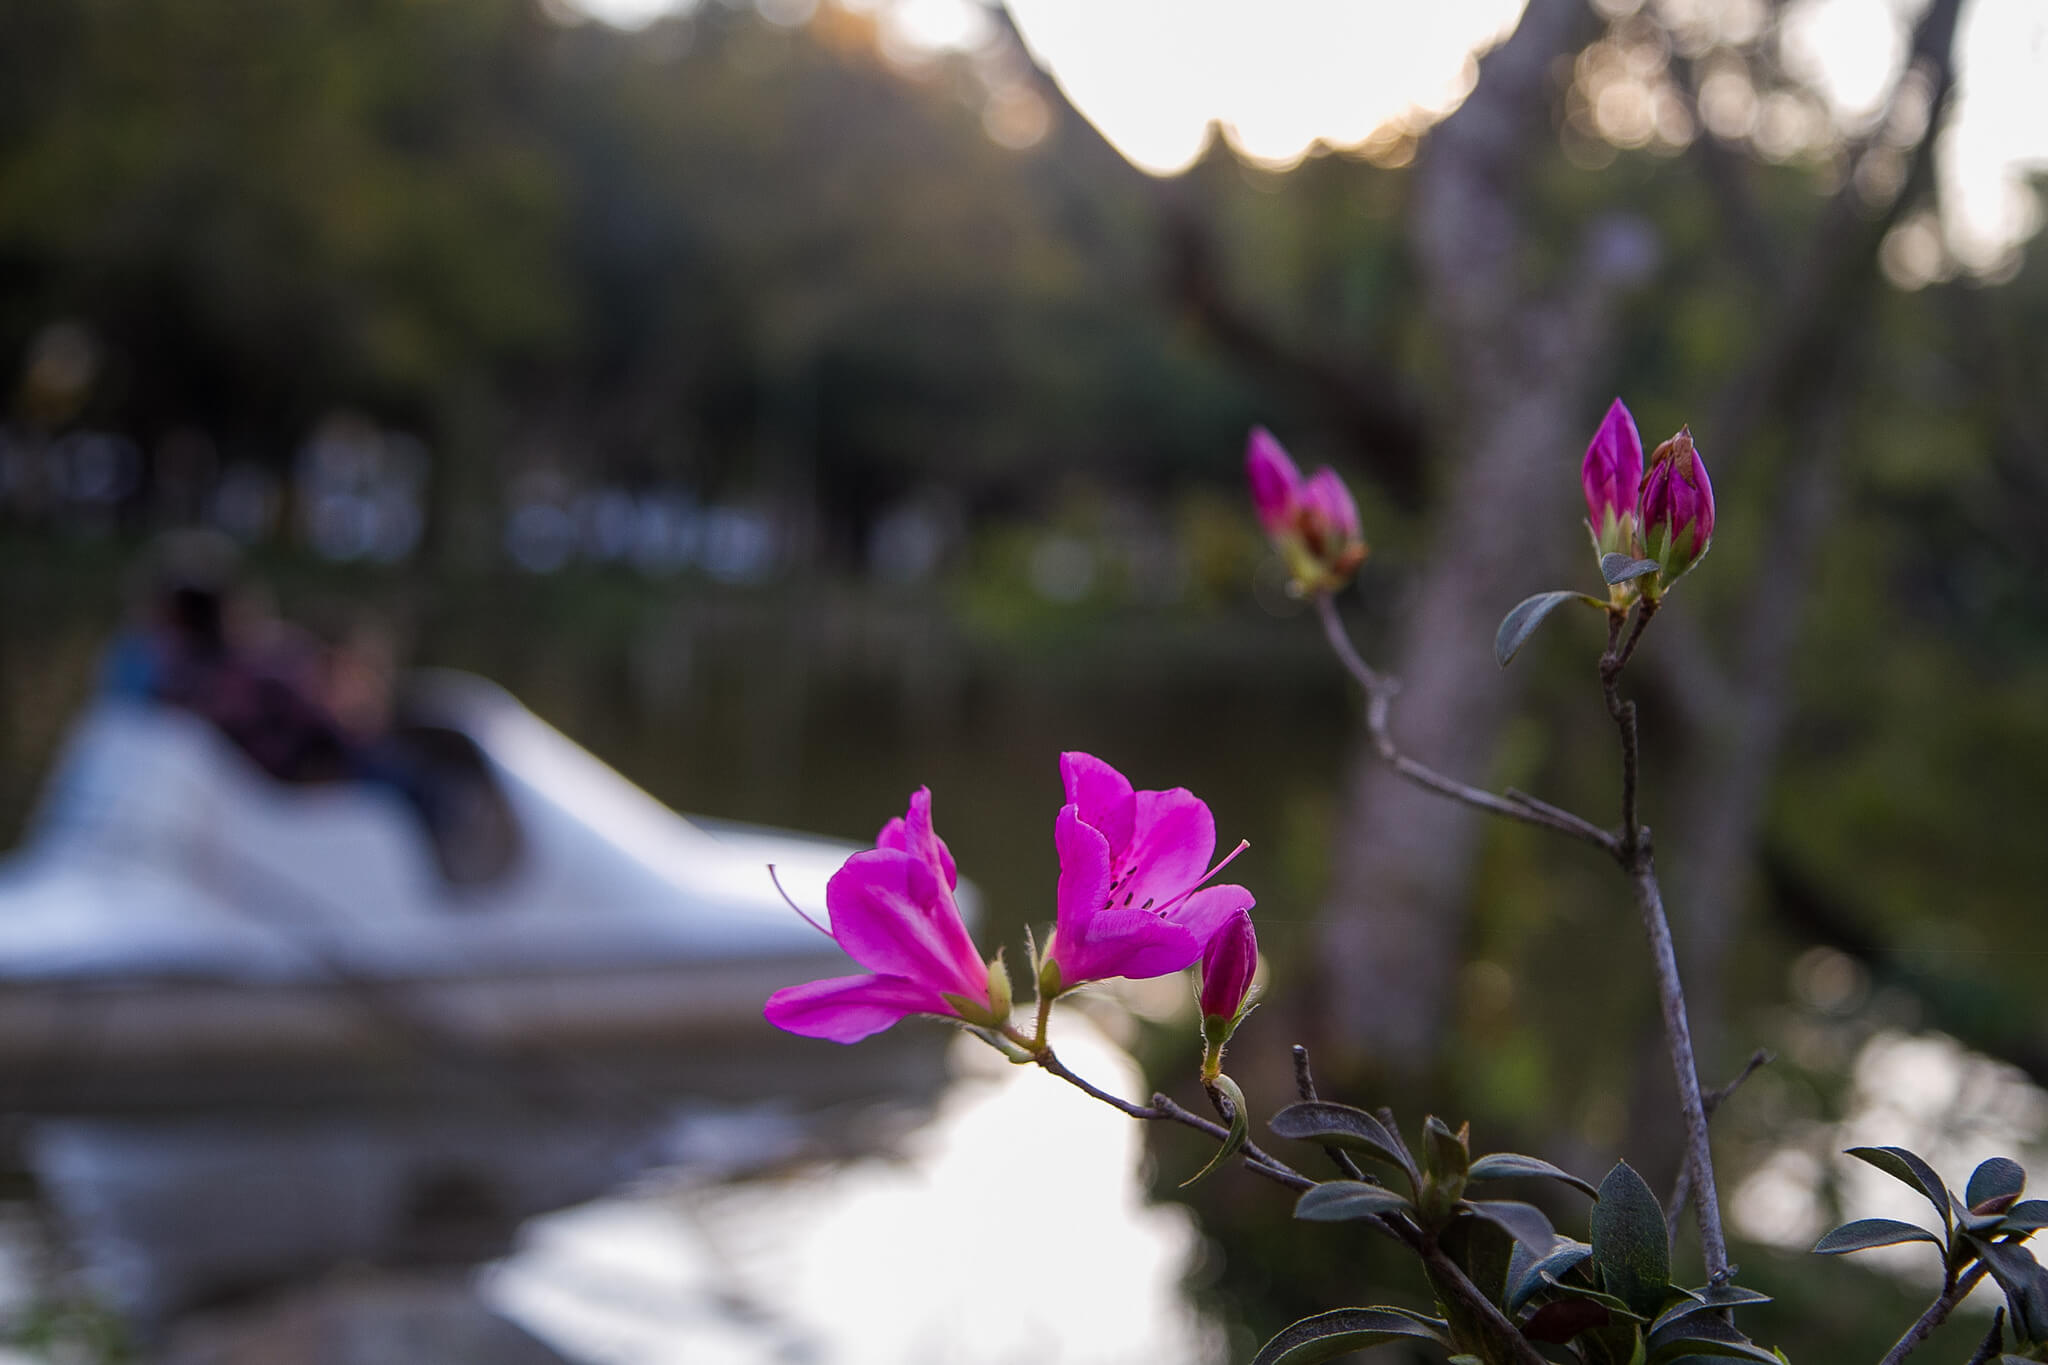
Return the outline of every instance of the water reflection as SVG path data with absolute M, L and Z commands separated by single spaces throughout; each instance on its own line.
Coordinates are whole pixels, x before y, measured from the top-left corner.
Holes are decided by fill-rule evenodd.
M 951 1055 L 956 1075 L 932 1116 L 889 1157 L 869 1157 L 761 1181 L 723 1185 L 681 1168 L 623 1194 L 528 1223 L 521 1250 L 488 1272 L 483 1290 L 495 1306 L 575 1359 L 606 1365 L 814 1362 L 818 1365 L 1039 1362 L 1216 1361 L 1224 1357 L 1224 1333 L 1190 1306 L 1179 1286 L 1199 1251 L 1199 1236 L 1185 1208 L 1145 1204 L 1139 1177 L 1144 1153 L 1138 1124 L 1040 1073 L 1012 1066 L 964 1037 Z M 1143 1080 L 1132 1060 L 1085 1019 L 1069 1014 L 1055 1037 L 1068 1064 L 1104 1087 L 1140 1094 Z

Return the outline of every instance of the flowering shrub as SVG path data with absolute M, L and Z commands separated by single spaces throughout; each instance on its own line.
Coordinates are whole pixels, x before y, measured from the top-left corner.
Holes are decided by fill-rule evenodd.
M 1716 512 L 1705 462 L 1686 428 L 1657 446 L 1646 465 L 1634 418 L 1617 398 L 1596 431 L 1580 465 L 1588 528 L 1606 596 L 1559 588 L 1530 596 L 1507 613 L 1495 637 L 1495 659 L 1505 667 L 1557 607 L 1573 602 L 1600 611 L 1608 629 L 1596 672 L 1621 755 L 1621 823 L 1611 829 L 1523 793 L 1476 789 L 1398 750 L 1387 725 L 1396 683 L 1360 657 L 1333 603 L 1366 554 L 1356 503 L 1329 468 L 1306 479 L 1270 432 L 1253 430 L 1245 458 L 1254 510 L 1302 596 L 1312 598 L 1334 654 L 1367 695 L 1366 722 L 1377 753 L 1405 777 L 1451 800 L 1554 831 L 1600 849 L 1623 873 L 1644 926 L 1687 1137 L 1684 1167 L 1669 1207 L 1625 1161 L 1594 1184 L 1532 1155 L 1473 1152 L 1470 1130 L 1427 1117 L 1412 1147 L 1391 1114 L 1321 1100 L 1302 1049 L 1294 1049 L 1298 1096 L 1267 1121 L 1274 1136 L 1319 1150 L 1337 1174 L 1321 1181 L 1253 1142 L 1245 1094 L 1222 1068 L 1226 1045 L 1255 1002 L 1256 936 L 1249 890 L 1213 880 L 1246 846 L 1212 863 L 1217 838 L 1209 807 L 1184 789 L 1143 790 L 1090 754 L 1061 755 L 1065 802 L 1053 823 L 1060 868 L 1052 933 L 1030 953 L 1036 1017 L 1030 1030 L 1015 1024 L 1003 957 L 983 960 L 958 916 L 954 859 L 932 827 L 929 793 L 921 788 L 868 852 L 854 854 L 827 887 L 828 932 L 867 973 L 779 990 L 766 1005 L 769 1022 L 794 1032 L 850 1044 L 915 1013 L 941 1017 L 1138 1119 L 1176 1122 L 1214 1137 L 1218 1149 L 1195 1180 L 1229 1163 L 1296 1192 L 1297 1219 L 1365 1222 L 1415 1255 L 1437 1303 L 1434 1315 L 1393 1307 L 1346 1307 L 1300 1320 L 1265 1344 L 1253 1365 L 1306 1365 L 1401 1339 L 1438 1345 L 1459 1365 L 1542 1365 L 1545 1347 L 1587 1365 L 1665 1365 L 1712 1356 L 1775 1365 L 1785 1357 L 1750 1340 L 1734 1322 L 1738 1311 L 1769 1296 L 1736 1284 L 1723 1237 L 1704 1097 L 1652 848 L 1638 817 L 1639 749 L 1635 705 L 1621 693 L 1622 676 L 1666 596 L 1711 548 Z M 2005 1157 L 1982 1163 L 1959 1198 L 1915 1153 L 1889 1146 L 1850 1152 L 1919 1191 L 1933 1205 L 1941 1231 L 1888 1219 L 1860 1219 L 1828 1233 L 1814 1249 L 1828 1255 L 1908 1242 L 1928 1242 L 1942 1253 L 1943 1289 L 1882 1363 L 1902 1361 L 1987 1274 L 2007 1299 L 1973 1361 L 2048 1361 L 2048 1274 L 2023 1244 L 2048 1223 L 2048 1200 L 2022 1200 L 2026 1172 Z M 1157 1094 L 1142 1105 L 1100 1090 L 1064 1066 L 1047 1040 L 1055 1000 L 1092 980 L 1166 976 L 1200 963 L 1201 1081 L 1220 1121 L 1206 1119 Z M 1491 1197 L 1485 1186 L 1508 1179 L 1557 1181 L 1591 1198 L 1585 1242 L 1560 1233 L 1535 1205 Z M 1674 1283 L 1671 1246 L 1685 1208 L 1693 1209 L 1707 1283 Z

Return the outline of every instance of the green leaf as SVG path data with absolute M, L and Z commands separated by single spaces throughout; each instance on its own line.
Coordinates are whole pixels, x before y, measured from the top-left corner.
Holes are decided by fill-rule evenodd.
M 1197 1173 L 1181 1183 L 1180 1188 L 1186 1188 L 1198 1182 L 1223 1165 L 1245 1147 L 1249 1139 L 1249 1132 L 1246 1100 L 1239 1086 L 1226 1074 L 1219 1074 L 1214 1083 L 1230 1102 L 1231 1120 L 1228 1134 L 1208 1163 Z
M 2012 1205 L 2005 1213 L 1999 1226 L 2000 1232 L 2029 1232 L 2048 1227 L 2048 1200 L 2027 1200 Z
M 1397 1340 L 1424 1340 L 1440 1345 L 1448 1344 L 1442 1331 L 1430 1325 L 1433 1320 L 1398 1309 L 1383 1308 L 1343 1308 L 1299 1320 L 1268 1341 L 1254 1358 L 1253 1365 L 1313 1365 L 1359 1350 Z
M 1684 1299 L 1666 1309 L 1650 1326 L 1652 1335 L 1663 1332 L 1686 1319 L 1700 1313 L 1714 1312 L 1747 1304 L 1772 1302 L 1770 1296 L 1747 1290 L 1740 1290 L 1730 1287 L 1710 1288 L 1696 1292 L 1702 1296 L 1711 1295 L 1716 1297 L 1695 1297 Z
M 1495 1153 L 1481 1157 L 1472 1163 L 1468 1173 L 1468 1180 L 1483 1180 L 1528 1177 L 1556 1180 L 1566 1183 L 1597 1199 L 1597 1190 L 1592 1184 L 1540 1159 L 1515 1153 Z
M 1414 1184 L 1419 1184 L 1419 1175 L 1404 1148 L 1376 1118 L 1356 1108 L 1324 1101 L 1308 1101 L 1290 1105 L 1275 1114 L 1268 1126 L 1278 1136 L 1356 1151 L 1402 1169 Z
M 1610 585 L 1620 584 L 1658 571 L 1661 567 L 1655 559 L 1637 559 L 1623 553 L 1609 553 L 1602 556 L 1600 566 L 1603 577 Z
M 1653 1318 L 1662 1306 L 1670 1278 L 1669 1244 L 1661 1203 L 1642 1177 L 1624 1162 L 1617 1162 L 1598 1188 L 1598 1200 L 1590 1216 L 1592 1259 L 1601 1272 L 1603 1287 L 1645 1318 Z
M 1577 600 L 1604 610 L 1609 604 L 1583 593 L 1561 590 L 1537 594 L 1520 602 L 1504 617 L 1496 634 L 1495 651 L 1498 664 L 1505 668 L 1534 631 L 1555 608 L 1569 601 Z
M 1871 1218 L 1853 1221 L 1836 1228 L 1823 1236 L 1812 1249 L 1816 1254 L 1840 1254 L 1913 1241 L 1924 1241 L 1940 1247 L 1944 1245 L 1943 1239 L 1917 1225 L 1891 1219 Z
M 1872 1165 L 1922 1193 L 1934 1205 L 1942 1220 L 1945 1233 L 1951 1226 L 1951 1196 L 1945 1185 L 1928 1164 L 1915 1153 L 1899 1146 L 1848 1148 L 1846 1154 Z
M 1491 1222 L 1509 1234 L 1516 1242 L 1528 1246 L 1537 1257 L 1546 1257 L 1556 1244 L 1557 1234 L 1546 1216 L 1534 1206 L 1516 1201 L 1481 1201 L 1465 1200 L 1459 1206 L 1460 1210 Z
M 2002 1200 L 2009 1204 L 2024 1191 L 2026 1179 L 2024 1168 L 2016 1161 L 2002 1157 L 1993 1157 L 1979 1164 L 1968 1180 L 1964 1202 L 1972 1212 L 1983 1210 L 1983 1206 L 1995 1200 Z
M 1701 1356 L 1731 1358 L 1753 1361 L 1761 1365 L 1783 1365 L 1782 1359 L 1774 1352 L 1748 1341 L 1693 1337 L 1679 1337 L 1662 1342 L 1650 1351 L 1647 1358 L 1647 1365 L 1668 1365 L 1684 1358 Z
M 1387 1187 L 1356 1181 L 1339 1180 L 1321 1183 L 1303 1193 L 1298 1200 L 1294 1212 L 1294 1218 L 1310 1221 L 1343 1221 L 1377 1217 L 1386 1213 L 1405 1212 L 1411 1209 L 1409 1201 Z
M 1589 1259 L 1591 1255 L 1591 1246 L 1562 1237 L 1559 1243 L 1549 1254 L 1538 1259 L 1532 1256 L 1519 1267 L 1519 1273 L 1511 1275 L 1511 1294 L 1504 1308 L 1511 1315 L 1517 1312 L 1538 1292 L 1546 1287 L 1546 1277 L 1560 1278 Z
M 1650 1320 L 1648 1315 L 1638 1313 L 1623 1300 L 1615 1295 L 1583 1285 L 1565 1281 L 1552 1275 L 1548 1272 L 1543 1272 L 1542 1277 L 1547 1287 L 1560 1295 L 1599 1303 L 1606 1307 L 1615 1316 L 1631 1322 L 1647 1324 Z
M 1972 1236 L 1969 1242 L 2006 1295 L 2011 1314 L 2011 1327 L 2026 1342 L 2048 1341 L 2048 1270 L 2043 1269 L 2029 1250 L 2019 1245 L 1993 1242 Z

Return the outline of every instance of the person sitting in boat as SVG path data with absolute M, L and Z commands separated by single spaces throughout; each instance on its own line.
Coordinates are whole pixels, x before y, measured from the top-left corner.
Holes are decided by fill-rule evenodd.
M 357 780 L 388 788 L 403 798 L 425 827 L 442 873 L 452 884 L 471 885 L 492 881 L 511 868 L 520 844 L 511 811 L 475 744 L 457 729 L 412 719 L 391 698 L 388 640 L 358 619 L 333 644 L 276 617 L 239 580 L 238 557 L 230 543 L 206 533 L 185 533 L 165 541 L 145 579 L 136 622 L 119 635 L 108 650 L 101 685 L 112 695 L 180 708 L 205 718 L 270 778 L 295 785 Z

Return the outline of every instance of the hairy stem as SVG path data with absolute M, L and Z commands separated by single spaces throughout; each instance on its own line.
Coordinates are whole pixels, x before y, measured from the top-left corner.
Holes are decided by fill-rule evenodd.
M 1883 1358 L 1881 1365 L 1898 1365 L 1934 1331 L 1944 1322 L 1955 1307 L 1971 1292 L 1986 1273 L 1987 1267 L 1981 1261 L 1947 1286 Z

